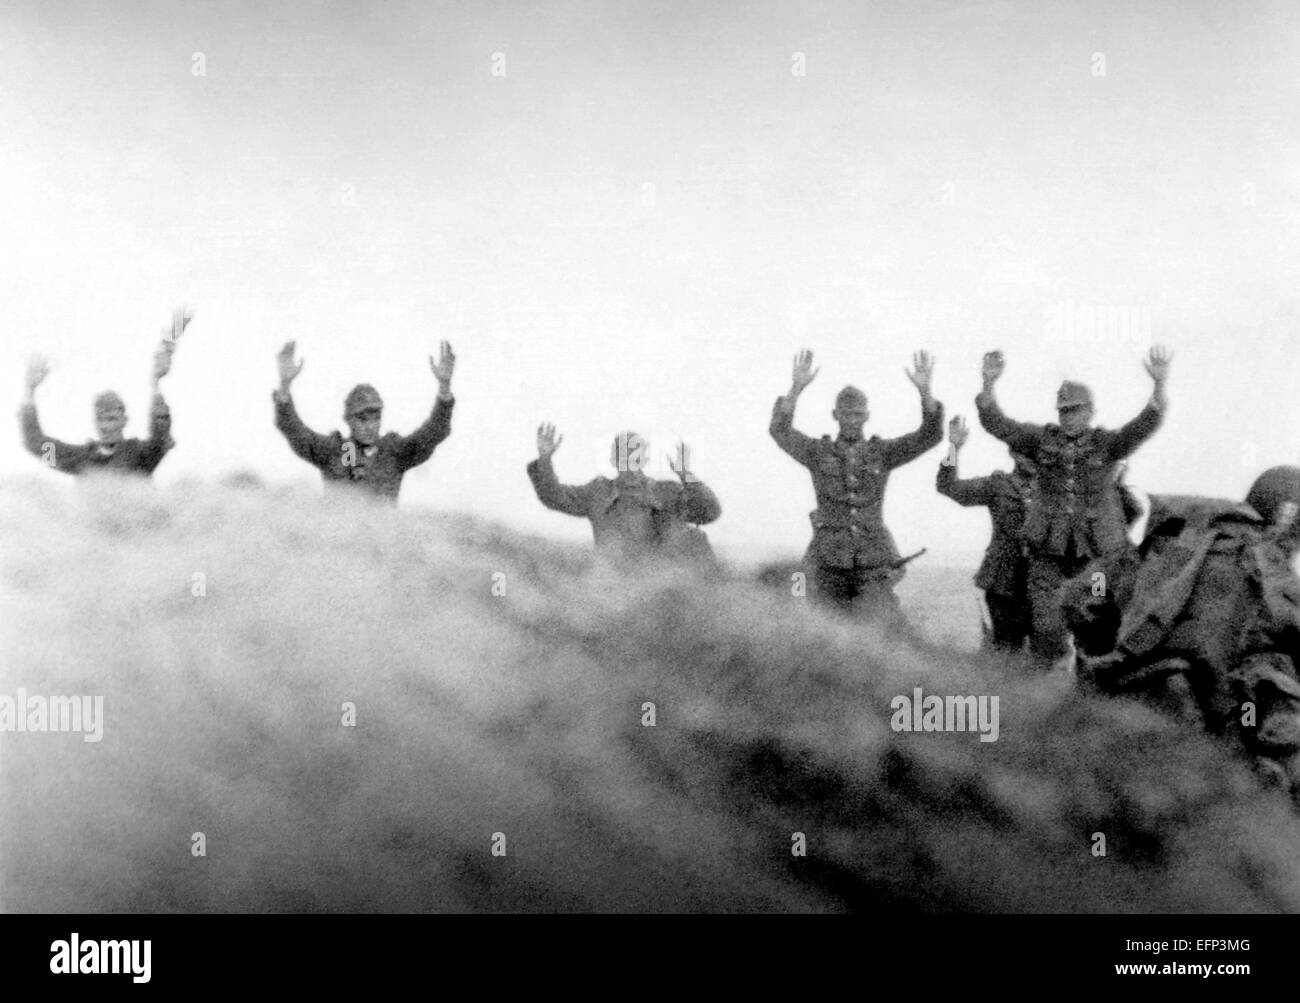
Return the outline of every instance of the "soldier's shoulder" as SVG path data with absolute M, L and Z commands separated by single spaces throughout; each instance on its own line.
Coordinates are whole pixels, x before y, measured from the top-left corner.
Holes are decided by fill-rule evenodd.
M 684 490 L 684 486 L 678 480 L 670 480 L 652 479 L 650 485 L 653 496 L 657 499 L 672 500 L 677 498 Z

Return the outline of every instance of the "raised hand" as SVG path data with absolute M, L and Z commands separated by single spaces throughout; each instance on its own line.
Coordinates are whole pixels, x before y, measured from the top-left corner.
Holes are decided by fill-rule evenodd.
M 689 448 L 684 442 L 678 441 L 676 456 L 668 455 L 669 466 L 684 484 L 697 480 L 689 468 Z
M 964 418 L 960 415 L 956 415 L 949 421 L 948 434 L 950 444 L 955 451 L 963 447 L 969 437 L 969 430 Z
M 49 372 L 48 360 L 43 355 L 33 355 L 28 362 L 25 384 L 29 395 L 45 380 Z
M 455 366 L 455 356 L 450 343 L 444 340 L 440 345 L 440 357 L 436 362 L 431 354 L 429 360 L 431 369 L 441 387 L 445 390 L 449 388 Z
M 804 349 L 795 355 L 793 368 L 791 393 L 796 395 L 801 393 L 816 376 L 819 371 L 812 368 L 813 362 L 813 354 L 810 350 Z
M 170 372 L 176 341 L 165 337 L 160 343 L 154 354 L 153 361 L 152 381 L 155 385 Z
M 163 340 L 175 343 L 184 332 L 189 323 L 193 320 L 193 310 L 184 306 L 176 308 L 173 312 L 171 326 L 163 329 Z
M 995 350 L 984 354 L 982 361 L 982 368 L 981 373 L 985 387 L 991 387 L 994 382 L 1001 377 L 1005 368 L 1005 360 L 1001 351 Z
M 928 352 L 920 351 L 913 354 L 913 371 L 905 370 L 907 377 L 924 396 L 929 394 L 934 366 L 934 359 Z
M 557 437 L 555 426 L 550 423 L 544 423 L 539 426 L 537 433 L 537 447 L 539 459 L 548 460 L 559 447 L 562 441 L 562 436 Z
M 1162 384 L 1166 381 L 1173 356 L 1162 346 L 1153 346 L 1143 366 L 1156 384 Z
M 302 369 L 304 361 L 298 361 L 295 366 L 294 358 L 296 341 L 287 341 L 277 356 L 278 371 L 282 390 L 287 391 L 291 383 L 298 375 Z

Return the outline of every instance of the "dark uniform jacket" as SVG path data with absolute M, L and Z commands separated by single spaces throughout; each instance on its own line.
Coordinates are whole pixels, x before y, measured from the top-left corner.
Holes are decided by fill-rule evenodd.
M 957 477 L 955 465 L 945 463 L 940 466 L 936 482 L 937 491 L 965 507 L 980 506 L 989 508 L 992 525 L 992 537 L 974 580 L 975 586 L 991 594 L 1008 597 L 1024 597 L 1026 584 L 1026 567 L 1023 537 L 1025 510 L 1031 496 L 1032 484 L 1018 476 L 999 471 L 984 477 L 963 479 Z
M 822 567 L 881 567 L 900 560 L 895 542 L 883 522 L 882 509 L 886 484 L 891 470 L 914 459 L 940 442 L 942 436 L 943 408 L 936 400 L 934 409 L 924 413 L 918 430 L 890 440 L 877 436 L 855 441 L 833 439 L 828 435 L 816 440 L 792 428 L 793 413 L 783 407 L 784 398 L 776 399 L 769 431 L 780 447 L 811 473 L 818 507 L 810 515 L 814 532 L 805 560 Z
M 168 406 L 160 395 L 156 395 L 152 404 L 150 435 L 149 439 L 127 438 L 109 450 L 92 440 L 84 444 L 70 444 L 48 437 L 42 432 L 34 405 L 23 405 L 19 413 L 25 445 L 28 451 L 41 458 L 50 457 L 54 469 L 73 474 L 104 470 L 150 476 L 174 444 L 170 434 L 171 418 Z
M 1016 422 L 1006 417 L 991 396 L 981 394 L 976 400 L 982 427 L 1016 451 L 1028 457 L 1038 469 L 1037 491 L 1026 513 L 1025 540 L 1031 551 L 1057 557 L 1072 551 L 1076 558 L 1110 556 L 1128 549 L 1124 506 L 1114 483 L 1116 464 L 1132 453 L 1161 426 L 1162 412 L 1149 404 L 1139 415 L 1116 431 L 1094 427 L 1071 439 L 1055 424 L 1041 426 Z
M 655 480 L 641 473 L 621 480 L 598 477 L 581 486 L 564 485 L 557 479 L 551 459 L 535 459 L 527 465 L 527 472 L 539 499 L 547 508 L 591 520 L 595 545 L 600 549 L 631 552 L 655 550 L 689 556 L 688 551 L 700 545 L 687 524 L 706 524 L 714 521 L 721 515 L 721 507 L 714 493 L 700 481 L 680 482 Z
M 438 444 L 448 437 L 454 401 L 438 399 L 429 418 L 412 434 L 405 437 L 393 432 L 383 435 L 376 444 L 368 449 L 335 431 L 328 435 L 319 434 L 306 426 L 297 414 L 291 396 L 280 397 L 278 391 L 273 394 L 276 427 L 281 431 L 296 454 L 319 469 L 326 486 L 346 484 L 396 502 L 405 472 L 429 459 Z

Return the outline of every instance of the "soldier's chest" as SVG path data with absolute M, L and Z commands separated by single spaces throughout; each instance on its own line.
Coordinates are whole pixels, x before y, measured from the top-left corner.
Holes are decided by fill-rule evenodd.
M 342 479 L 358 481 L 377 480 L 390 480 L 397 472 L 396 459 L 392 452 L 383 448 L 382 444 L 366 448 L 349 440 L 343 442 L 334 466 L 336 475 Z
M 1058 433 L 1047 437 L 1040 448 L 1037 458 L 1040 479 L 1051 482 L 1074 479 L 1091 481 L 1102 480 L 1113 465 L 1106 457 L 1101 443 L 1091 434 L 1070 438 Z
M 883 449 L 879 440 L 875 438 L 853 444 L 823 440 L 812 467 L 812 474 L 819 489 L 861 491 L 877 490 L 882 487 L 888 472 L 884 462 Z
M 95 467 L 108 468 L 128 468 L 134 465 L 137 459 L 138 451 L 130 439 L 119 443 L 113 449 L 106 449 L 96 444 L 92 444 L 87 455 L 88 464 Z

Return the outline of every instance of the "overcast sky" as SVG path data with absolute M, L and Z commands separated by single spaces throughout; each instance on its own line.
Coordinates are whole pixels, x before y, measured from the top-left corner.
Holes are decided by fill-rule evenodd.
M 1174 349 L 1168 422 L 1132 461 L 1130 480 L 1141 489 L 1240 496 L 1264 466 L 1299 461 L 1296 340 L 1300 281 L 1300 9 L 1292 3 L 1070 3 L 352 3 L 0 3 L 0 315 L 4 368 L 0 404 L 16 412 L 27 354 L 48 353 L 53 371 L 37 397 L 46 433 L 79 442 L 92 435 L 92 395 L 111 386 L 127 397 L 131 434 L 145 435 L 151 351 L 176 302 L 197 308 L 165 385 L 177 441 L 157 480 L 253 469 L 269 480 L 320 482 L 271 425 L 276 350 L 293 338 L 306 364 L 294 392 L 303 419 L 323 433 L 341 425 L 342 398 L 356 381 L 373 382 L 386 399 L 385 426 L 407 433 L 425 418 L 437 388 L 427 358 L 446 337 L 459 355 L 453 436 L 403 483 L 402 505 L 471 510 L 530 531 L 589 540 L 586 524 L 542 509 L 524 474 L 539 421 L 553 420 L 565 437 L 555 465 L 569 483 L 608 473 L 609 439 L 626 427 L 651 438 L 657 475 L 671 476 L 661 456 L 681 436 L 724 509 L 709 535 L 722 550 L 760 557 L 801 553 L 810 535 L 811 479 L 767 437 L 771 402 L 788 388 L 792 355 L 806 345 L 822 367 L 795 419 L 808 434 L 830 432 L 833 395 L 850 381 L 870 394 L 870 431 L 892 436 L 915 428 L 921 412 L 903 370 L 918 347 L 936 355 L 935 395 L 973 422 L 981 353 L 998 346 L 1009 360 L 999 397 L 1012 416 L 1045 422 L 1063 377 L 1091 384 L 1104 426 L 1127 421 L 1151 393 L 1140 359 L 1153 339 Z M 934 494 L 940 447 L 892 477 L 885 514 L 904 553 L 927 544 L 934 561 L 985 545 L 988 519 Z M 974 428 L 961 473 L 1009 467 L 1004 448 Z M 32 473 L 15 425 L 0 447 L 6 470 Z M 1086 320 L 1101 311 L 1126 322 L 1100 332 Z

